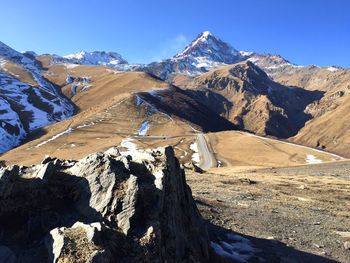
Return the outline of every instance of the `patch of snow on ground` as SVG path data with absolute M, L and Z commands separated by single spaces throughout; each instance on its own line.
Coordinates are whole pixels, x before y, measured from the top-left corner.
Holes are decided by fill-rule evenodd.
M 72 96 L 73 94 L 74 96 L 77 92 L 77 88 L 80 86 L 76 84 L 72 84 L 71 89 Z
M 149 123 L 148 121 L 144 121 L 141 125 L 138 131 L 138 135 L 144 136 L 146 135 L 148 130 L 150 127 Z
M 68 69 L 72 69 L 80 65 L 78 64 L 66 63 L 62 64 Z
M 241 51 L 238 52 L 243 56 L 249 56 L 253 54 L 253 52 Z
M 222 162 L 219 160 L 217 160 L 217 166 L 218 168 L 222 167 Z
M 2 59 L 0 59 L 0 68 L 3 68 L 5 65 L 6 61 Z
M 84 91 L 88 91 L 92 86 L 93 85 L 87 85 L 83 87 L 81 91 L 84 92 Z
M 120 144 L 120 146 L 126 149 L 127 150 L 123 150 L 119 152 L 123 154 L 123 155 L 128 154 L 134 152 L 139 148 L 137 146 L 134 142 L 133 144 L 134 139 L 128 137 L 128 138 L 123 139 Z
M 307 162 L 305 163 L 313 164 L 318 163 L 322 163 L 322 160 L 319 159 L 313 155 L 309 154 L 308 154 L 305 160 Z
M 339 69 L 335 67 L 328 67 L 327 70 L 333 72 L 337 71 Z
M 249 260 L 254 254 L 255 250 L 253 247 L 251 241 L 241 236 L 229 233 L 226 236 L 228 240 L 226 241 L 211 242 L 210 244 L 211 246 L 217 254 L 223 257 L 234 260 L 238 262 L 249 262 Z
M 83 124 L 76 127 L 78 129 L 79 129 L 92 126 L 96 123 L 93 122 L 88 123 L 90 124 Z
M 200 161 L 198 150 L 198 147 L 197 142 L 194 142 L 194 143 L 190 145 L 190 148 L 193 152 L 192 156 L 192 160 L 197 163 L 201 162 Z
M 118 149 L 121 155 L 126 156 L 132 156 L 132 160 L 136 162 L 142 163 L 145 160 L 153 160 L 154 162 L 154 157 L 152 157 L 152 151 L 147 149 L 145 150 L 141 149 L 134 143 L 134 139 L 127 137 L 122 140 Z
M 40 143 L 34 147 L 37 148 L 38 148 L 42 146 L 43 145 L 47 144 L 47 143 L 56 139 L 62 136 L 63 135 L 71 133 L 73 130 L 72 128 L 68 128 L 68 129 L 62 132 L 55 135 L 49 139 Z
M 68 85 L 74 82 L 75 78 L 73 76 L 69 75 L 68 74 L 65 81 L 66 85 Z

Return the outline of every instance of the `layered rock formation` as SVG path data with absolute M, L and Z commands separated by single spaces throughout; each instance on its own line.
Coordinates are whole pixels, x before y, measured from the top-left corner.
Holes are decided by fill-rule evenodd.
M 200 215 L 193 200 L 190 189 L 185 182 L 185 175 L 174 155 L 173 149 L 169 147 L 155 150 L 136 153 L 123 157 L 115 147 L 103 153 L 92 154 L 79 161 L 53 159 L 48 157 L 39 165 L 28 167 L 13 166 L 0 168 L 0 255 L 8 262 L 207 262 L 209 255 L 209 240 L 205 224 Z

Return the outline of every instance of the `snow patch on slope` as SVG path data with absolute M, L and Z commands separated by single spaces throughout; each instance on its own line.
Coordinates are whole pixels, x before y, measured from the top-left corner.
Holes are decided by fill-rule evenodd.
M 313 155 L 309 154 L 308 154 L 305 160 L 307 162 L 305 163 L 312 164 L 320 163 L 324 162 Z
M 0 118 L 1 122 L 0 137 L 2 140 L 0 148 L 0 153 L 8 150 L 20 144 L 20 141 L 25 138 L 30 131 L 65 119 L 71 116 L 74 111 L 73 105 L 57 91 L 55 87 L 42 76 L 36 61 L 31 58 L 20 53 L 0 42 L 0 59 L 3 63 L 10 61 L 29 73 L 33 78 L 37 84 L 34 86 L 23 82 L 5 72 L 0 73 L 0 94 L 2 111 L 0 111 Z M 11 120 L 6 117 L 9 113 L 13 115 Z
M 35 146 L 35 148 L 38 148 L 48 143 L 49 142 L 50 142 L 66 134 L 68 134 L 72 132 L 73 130 L 73 128 L 68 128 L 68 129 L 51 137 L 51 138 L 42 142 Z
M 191 144 L 190 147 L 190 148 L 193 152 L 192 157 L 192 161 L 193 161 L 198 164 L 200 161 L 198 146 L 197 142 L 195 142 Z
M 339 70 L 338 68 L 334 67 L 330 66 L 332 67 L 328 67 L 327 70 L 331 72 L 335 72 Z
M 144 121 L 141 125 L 138 131 L 138 135 L 143 136 L 147 135 L 147 131 L 149 130 L 150 126 L 148 121 Z

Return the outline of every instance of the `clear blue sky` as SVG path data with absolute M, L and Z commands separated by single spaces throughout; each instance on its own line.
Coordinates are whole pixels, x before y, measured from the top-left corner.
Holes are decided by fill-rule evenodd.
M 118 52 L 130 62 L 148 62 L 172 56 L 182 48 L 202 31 L 208 30 L 238 49 L 266 53 L 279 53 L 289 60 L 300 65 L 315 64 L 323 66 L 328 65 L 338 65 L 350 68 L 350 0 L 222 0 L 211 1 L 199 0 L 168 0 L 126 0 L 122 1 L 114 0 L 0 0 L 0 40 L 19 51 L 32 50 L 38 53 L 54 53 L 62 55 L 83 50 L 102 50 Z

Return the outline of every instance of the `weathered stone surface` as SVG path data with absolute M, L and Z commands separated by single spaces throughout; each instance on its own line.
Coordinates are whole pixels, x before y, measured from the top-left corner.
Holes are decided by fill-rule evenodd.
M 0 245 L 6 246 L 9 252 L 0 249 L 0 253 L 8 253 L 22 262 L 173 262 L 208 262 L 209 242 L 206 227 L 197 209 L 189 188 L 186 183 L 184 173 L 174 155 L 173 149 L 169 147 L 138 153 L 131 153 L 131 156 L 122 156 L 116 147 L 103 153 L 92 154 L 79 161 L 69 161 L 47 158 L 41 164 L 31 167 L 22 167 L 16 166 L 0 168 Z
M 102 231 L 102 227 L 101 223 L 83 224 L 85 223 L 77 222 L 70 228 L 63 227 L 54 229 L 50 231 L 50 236 L 46 242 L 47 249 L 52 252 L 50 259 L 50 261 L 55 262 L 78 262 L 76 261 L 85 262 L 111 262 L 112 260 L 111 255 L 108 255 L 105 250 L 104 250 L 95 243 L 94 238 Z
M 16 257 L 12 251 L 7 247 L 5 246 L 0 246 L 0 263 L 15 263 L 16 261 Z

